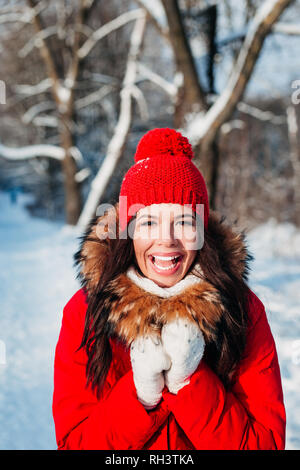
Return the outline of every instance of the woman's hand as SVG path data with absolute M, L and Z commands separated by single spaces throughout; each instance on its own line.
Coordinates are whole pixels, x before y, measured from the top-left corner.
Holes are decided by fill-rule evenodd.
M 179 390 L 189 383 L 189 379 L 196 369 L 204 353 L 205 343 L 203 335 L 196 322 L 185 319 L 179 318 L 164 325 L 161 332 L 162 344 L 164 350 L 171 360 L 171 368 L 165 372 L 165 383 L 171 393 L 177 394 Z
M 159 336 L 138 337 L 131 345 L 130 354 L 133 373 L 133 377 L 139 401 L 143 404 L 146 409 L 152 409 L 158 404 L 161 398 L 163 389 L 165 385 L 163 371 L 169 369 L 171 365 L 170 359 L 163 349 L 161 340 Z

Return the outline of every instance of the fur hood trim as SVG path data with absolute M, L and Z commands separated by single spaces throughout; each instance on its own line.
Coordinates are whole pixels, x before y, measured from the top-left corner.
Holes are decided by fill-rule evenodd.
M 170 287 L 162 287 L 158 286 L 155 282 L 150 279 L 140 275 L 137 271 L 133 265 L 126 272 L 127 277 L 144 290 L 160 297 L 167 298 L 179 294 L 184 290 L 190 286 L 197 283 L 200 281 L 199 277 L 189 272 L 182 280 L 178 282 L 174 285 Z M 195 267 L 200 274 L 201 269 L 200 265 L 195 266 Z
M 159 334 L 163 325 L 176 317 L 181 317 L 196 321 L 203 333 L 206 341 L 215 341 L 217 332 L 217 328 L 225 308 L 223 304 L 221 294 L 203 275 L 197 256 L 192 272 L 188 273 L 180 282 L 170 288 L 161 288 L 152 281 L 139 275 L 133 266 L 109 282 L 106 287 L 106 306 L 109 310 L 108 323 L 108 329 L 111 335 L 116 335 L 128 345 L 138 336 L 150 334 Z M 78 275 L 89 299 L 97 294 L 97 285 L 106 266 L 110 261 L 111 243 L 109 236 L 110 225 L 116 213 L 118 227 L 118 202 L 113 210 L 107 211 L 105 215 L 94 219 L 86 232 L 82 237 L 80 249 L 75 255 L 75 264 L 79 269 Z M 254 258 L 248 253 L 244 241 L 244 233 L 235 233 L 215 212 L 210 211 L 208 228 L 216 243 L 220 263 L 227 275 L 247 281 L 249 269 L 248 262 Z M 99 237 L 104 232 L 109 234 L 104 240 Z

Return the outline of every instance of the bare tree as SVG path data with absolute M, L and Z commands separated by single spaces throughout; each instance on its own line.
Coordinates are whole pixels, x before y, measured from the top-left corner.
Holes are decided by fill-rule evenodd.
M 256 13 L 246 35 L 230 78 L 224 91 L 212 106 L 208 109 L 207 100 L 198 76 L 192 54 L 186 34 L 177 0 L 171 2 L 162 0 L 168 22 L 168 28 L 163 30 L 151 16 L 156 29 L 161 32 L 165 39 L 167 33 L 174 55 L 177 71 L 181 72 L 183 79 L 182 86 L 177 87 L 173 84 L 168 84 L 161 78 L 160 82 L 174 99 L 175 103 L 184 102 L 183 112 L 178 120 L 181 124 L 185 124 L 184 131 L 194 144 L 197 156 L 196 163 L 200 167 L 200 155 L 203 172 L 207 181 L 210 194 L 210 204 L 214 207 L 218 175 L 219 157 L 217 142 L 217 137 L 221 128 L 231 117 L 234 111 L 239 105 L 250 112 L 246 104 L 241 103 L 242 97 L 252 73 L 266 37 L 285 8 L 290 4 L 293 0 L 267 0 Z M 108 152 L 104 163 L 93 183 L 93 187 L 80 220 L 81 225 L 85 226 L 93 213 L 107 185 L 124 146 L 124 139 L 118 138 L 119 132 L 118 128 L 110 144 L 115 148 L 113 152 Z M 150 72 L 147 77 L 159 83 L 159 77 Z M 143 64 L 139 64 L 139 69 L 147 74 L 147 69 Z M 192 120 L 187 118 L 190 113 L 195 114 Z M 151 14 L 146 7 L 147 15 Z M 120 143 L 115 147 L 115 141 Z M 125 126 L 127 134 L 129 128 Z M 125 135 L 121 131 L 120 136 Z
M 167 0 L 161 0 L 164 7 L 168 23 L 170 40 L 176 64 L 176 71 L 182 75 L 182 83 L 178 90 L 175 110 L 174 123 L 175 127 L 181 127 L 184 123 L 184 118 L 188 113 L 207 110 L 207 105 L 205 93 L 199 79 L 194 60 L 183 22 L 182 17 L 177 0 L 171 2 Z
M 257 11 L 249 28 L 241 48 L 236 62 L 229 78 L 227 85 L 221 94 L 205 114 L 195 115 L 186 127 L 185 132 L 194 144 L 198 158 L 201 156 L 201 167 L 208 183 L 209 190 L 212 196 L 212 204 L 214 207 L 214 196 L 216 192 L 216 182 L 218 178 L 217 174 L 219 163 L 218 158 L 212 159 L 210 150 L 216 139 L 221 126 L 230 119 L 238 104 L 242 98 L 253 71 L 266 37 L 270 32 L 274 24 L 278 19 L 286 7 L 292 3 L 292 0 L 266 0 Z
M 89 0 L 78 0 L 76 9 L 72 6 L 75 15 L 72 36 L 66 37 L 64 18 L 66 15 L 64 3 L 55 4 L 58 9 L 56 23 L 52 26 L 44 25 L 41 13 L 43 9 L 40 2 L 33 0 L 27 0 L 28 7 L 25 11 L 23 16 L 19 14 L 14 16 L 14 12 L 6 13 L 0 17 L 1 22 L 16 20 L 34 26 L 35 33 L 20 51 L 21 58 L 25 58 L 33 49 L 37 48 L 44 63 L 46 73 L 46 77 L 35 85 L 23 85 L 15 86 L 15 93 L 27 96 L 37 96 L 42 93 L 50 92 L 52 99 L 36 103 L 27 110 L 23 117 L 24 124 L 30 122 L 40 126 L 53 126 L 58 130 L 59 144 L 64 153 L 64 158 L 60 159 L 64 176 L 66 222 L 70 224 L 76 224 L 82 210 L 81 190 L 82 172 L 78 174 L 77 159 L 82 157 L 74 143 L 74 123 L 75 113 L 80 109 L 100 100 L 113 90 L 113 86 L 106 84 L 97 91 L 78 99 L 75 96 L 79 76 L 83 62 L 99 42 L 112 32 L 142 16 L 144 12 L 140 9 L 132 10 L 124 13 L 93 31 L 87 25 L 87 21 L 90 10 L 96 2 Z M 51 158 L 54 150 L 44 146 L 29 146 L 21 150 L 9 149 L 3 144 L 0 153 L 3 157 L 12 159 L 29 158 L 34 158 L 38 155 L 42 156 Z M 60 34 L 68 43 L 62 63 L 57 60 L 49 41 L 53 37 L 59 38 Z M 52 115 L 41 116 L 41 112 L 52 111 Z M 41 155 L 42 150 L 46 152 Z M 60 153 L 58 148 L 56 152 Z
M 179 120 L 182 129 L 194 145 L 196 156 L 195 164 L 201 168 L 206 180 L 210 196 L 210 205 L 214 207 L 218 177 L 219 157 L 217 141 L 221 126 L 230 119 L 242 98 L 253 71 L 266 37 L 271 32 L 274 25 L 286 7 L 291 4 L 293 0 L 266 0 L 257 11 L 254 7 L 253 2 L 248 2 L 247 12 L 256 12 L 246 34 L 225 89 L 212 105 L 208 104 L 207 97 L 199 80 L 184 25 L 181 16 L 178 0 L 171 1 L 161 0 L 164 7 L 168 24 L 169 35 L 176 64 L 177 70 L 181 72 L 183 77 L 183 86 L 178 88 L 177 102 L 181 100 L 185 101 L 185 111 Z
M 78 225 L 83 228 L 87 226 L 91 219 L 95 214 L 99 202 L 123 153 L 129 132 L 132 118 L 132 98 L 135 94 L 135 84 L 137 72 L 137 62 L 140 54 L 145 32 L 147 14 L 143 14 L 140 18 L 136 20 L 135 26 L 132 32 L 126 70 L 120 95 L 120 109 L 118 121 L 112 138 L 108 146 L 106 156 L 96 176 L 92 182 L 91 188 L 86 202 L 84 208 L 78 221 Z
M 130 10 L 103 24 L 100 28 L 93 30 L 86 24 L 85 15 L 93 2 L 80 0 L 74 25 L 74 37 L 68 67 L 63 73 L 58 69 L 50 44 L 51 36 L 59 34 L 59 24 L 47 28 L 42 23 L 41 13 L 42 9 L 41 1 L 37 4 L 32 0 L 27 0 L 30 7 L 24 20 L 34 23 L 36 34 L 23 46 L 22 53 L 27 55 L 32 48 L 38 48 L 45 64 L 47 74 L 38 84 L 18 86 L 18 92 L 33 94 L 51 90 L 53 100 L 36 103 L 24 113 L 23 119 L 42 124 L 46 122 L 58 126 L 60 130 L 60 146 L 64 153 L 64 157 L 59 156 L 64 167 L 67 194 L 78 189 L 78 183 L 86 174 L 86 168 L 80 174 L 76 165 L 78 157 L 73 137 L 74 113 L 81 108 L 111 92 L 113 85 L 111 81 L 97 91 L 77 99 L 73 97 L 82 64 L 99 41 L 118 28 L 130 22 L 135 21 L 131 37 L 130 48 L 126 64 L 122 55 L 125 69 L 118 102 L 114 103 L 114 113 L 116 117 L 103 162 L 91 185 L 87 199 L 79 217 L 80 200 L 70 197 L 67 212 L 71 214 L 67 222 L 85 227 L 95 213 L 97 207 L 123 155 L 133 118 L 133 99 L 137 101 L 140 112 L 146 116 L 150 105 L 143 93 L 139 83 L 148 80 L 167 93 L 175 108 L 176 124 L 191 141 L 196 151 L 195 163 L 205 175 L 210 195 L 210 203 L 214 208 L 220 160 L 218 149 L 218 136 L 244 124 L 238 119 L 232 119 L 234 111 L 254 115 L 259 119 L 268 119 L 281 124 L 282 116 L 277 116 L 250 106 L 242 101 L 243 95 L 251 76 L 267 35 L 275 29 L 275 24 L 283 11 L 293 0 L 266 0 L 256 12 L 246 32 L 226 86 L 220 96 L 215 96 L 213 101 L 200 81 L 178 0 L 171 1 L 161 0 L 167 18 L 167 26 L 162 26 L 154 16 L 149 5 L 144 4 L 143 0 L 134 0 L 141 8 Z M 151 24 L 172 49 L 176 71 L 182 76 L 182 82 L 165 78 L 150 65 L 140 61 L 141 51 L 145 33 L 146 21 Z M 53 109 L 53 105 L 57 115 L 40 116 L 43 110 Z M 0 153 L 8 155 L 8 150 L 3 145 Z M 248 2 L 249 10 L 254 11 L 254 2 Z M 185 0 L 185 4 L 197 3 Z M 24 152 L 17 157 L 24 158 Z M 28 147 L 25 153 L 28 159 Z M 57 150 L 47 149 L 51 153 Z
M 266 0 L 253 19 L 239 54 L 237 62 L 231 74 L 226 87 L 220 96 L 206 114 L 195 118 L 189 125 L 186 130 L 188 134 L 193 141 L 200 146 L 202 151 L 206 150 L 214 139 L 221 125 L 230 118 L 238 103 L 241 99 L 251 76 L 263 45 L 265 39 L 271 30 L 273 26 L 284 10 L 294 0 Z
M 47 75 L 50 80 L 52 96 L 56 105 L 59 124 L 60 141 L 65 154 L 62 164 L 64 174 L 65 196 L 66 222 L 73 225 L 78 219 L 81 209 L 81 198 L 79 186 L 75 178 L 77 167 L 71 152 L 73 145 L 73 137 L 71 129 L 71 123 L 74 110 L 73 106 L 74 102 L 74 86 L 77 79 L 79 67 L 79 59 L 78 52 L 80 44 L 80 35 L 79 30 L 83 23 L 84 10 L 87 4 L 82 0 L 79 5 L 77 14 L 72 58 L 63 83 L 61 80 L 51 50 L 48 46 L 45 36 L 45 28 L 39 14 L 33 15 L 33 22 L 39 42 L 39 50 L 47 71 Z M 36 6 L 34 0 L 27 0 L 28 5 L 33 10 Z

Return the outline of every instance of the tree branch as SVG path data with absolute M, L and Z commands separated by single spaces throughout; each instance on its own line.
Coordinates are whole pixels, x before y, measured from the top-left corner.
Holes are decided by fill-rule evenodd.
M 300 24 L 296 24 L 282 23 L 280 22 L 273 26 L 272 31 L 274 33 L 279 33 L 289 35 L 300 35 Z
M 36 145 L 28 146 L 17 148 L 8 147 L 0 144 L 0 156 L 6 159 L 11 160 L 27 160 L 32 158 L 41 157 L 46 157 L 51 158 L 62 161 L 65 155 L 64 150 L 60 147 L 55 146 L 51 145 Z
M 5 13 L 0 15 L 0 24 L 12 22 L 31 23 L 33 18 L 37 15 L 44 9 L 48 6 L 46 1 L 39 1 L 39 3 L 33 7 L 27 8 L 29 7 L 21 8 L 16 5 L 12 8 L 4 9 Z M 20 9 L 24 11 L 21 14 L 16 12 Z M 3 9 L 0 10 L 3 11 Z
M 163 6 L 167 17 L 169 28 L 170 42 L 171 42 L 177 68 L 183 75 L 184 79 L 183 94 L 183 101 L 185 106 L 190 112 L 193 107 L 198 105 L 202 111 L 207 109 L 207 105 L 204 91 L 199 79 L 191 49 L 185 31 L 180 10 L 178 4 L 178 0 L 174 0 L 171 2 L 168 0 L 161 0 Z
M 22 122 L 26 124 L 28 124 L 33 121 L 33 120 L 36 116 L 42 112 L 54 109 L 54 105 L 53 101 L 43 101 L 32 106 L 25 112 L 21 118 Z
M 25 58 L 32 50 L 35 47 L 40 48 L 38 47 L 42 47 L 42 43 L 41 39 L 45 39 L 50 36 L 56 34 L 58 30 L 56 24 L 55 26 L 51 26 L 40 31 L 35 35 L 20 49 L 18 53 L 19 57 Z
M 83 19 L 85 4 L 85 0 L 80 0 L 75 23 L 77 27 L 76 26 L 75 33 L 75 38 L 72 50 L 72 59 L 66 77 L 67 81 L 70 83 L 70 87 L 73 88 L 77 79 L 80 59 L 79 55 L 80 39 L 81 34 L 80 33 L 80 29 L 83 25 Z
M 163 38 L 170 44 L 169 28 L 163 28 L 159 23 L 151 11 L 148 7 L 143 1 L 144 0 L 135 0 L 136 2 L 140 7 L 144 9 L 148 16 L 148 19 L 158 32 L 162 38 Z
M 164 90 L 167 94 L 173 98 L 175 98 L 177 94 L 178 90 L 177 86 L 173 83 L 171 83 L 166 80 L 161 76 L 157 74 L 151 70 L 144 64 L 143 64 L 139 62 L 138 65 L 138 69 L 140 73 L 141 77 L 142 80 L 147 79 L 155 84 Z
M 230 118 L 238 103 L 242 97 L 253 70 L 266 37 L 281 14 L 284 10 L 294 0 L 266 0 L 257 12 L 248 31 L 234 68 L 228 82 L 226 87 L 218 99 L 207 112 L 204 116 L 200 115 L 189 122 L 185 131 L 187 135 L 195 145 L 199 145 L 202 151 L 207 150 L 215 138 L 222 124 Z
M 90 105 L 101 100 L 114 89 L 112 86 L 108 85 L 104 85 L 96 91 L 89 94 L 75 101 L 75 108 L 78 110 Z
M 23 84 L 15 85 L 12 87 L 15 92 L 18 93 L 28 96 L 31 96 L 43 93 L 51 88 L 52 84 L 52 80 L 49 78 L 47 78 L 35 85 L 29 85 Z
M 132 89 L 136 81 L 137 69 L 137 63 L 141 49 L 144 37 L 147 17 L 143 11 L 141 18 L 137 19 L 131 36 L 131 40 L 126 69 L 122 89 L 120 93 L 121 100 L 119 118 L 111 140 L 108 147 L 106 156 L 97 174 L 92 182 L 90 192 L 82 212 L 78 221 L 78 226 L 84 229 L 92 218 L 96 211 L 97 207 L 115 169 L 117 164 L 121 157 L 127 140 L 132 118 Z
M 43 30 L 45 29 L 42 24 L 41 19 L 39 14 L 35 14 L 33 17 L 33 23 L 38 34 L 40 34 L 39 41 L 40 39 L 40 52 L 43 59 L 48 72 L 48 75 L 52 80 L 53 91 L 56 98 L 55 89 L 59 79 L 54 60 L 46 42 L 42 35 Z M 34 0 L 27 0 L 28 5 L 31 9 L 35 9 L 36 5 L 35 6 Z
M 243 102 L 239 102 L 237 105 L 237 109 L 241 112 L 250 115 L 259 120 L 271 122 L 273 124 L 278 125 L 282 125 L 286 124 L 286 117 L 284 116 L 276 115 L 273 113 L 269 111 L 265 111 L 253 106 Z
M 78 51 L 78 57 L 81 59 L 87 56 L 91 50 L 95 47 L 96 43 L 107 35 L 131 21 L 144 17 L 144 13 L 142 9 L 137 9 L 125 13 L 121 15 L 113 20 L 107 23 L 94 32 L 88 40 L 82 45 Z

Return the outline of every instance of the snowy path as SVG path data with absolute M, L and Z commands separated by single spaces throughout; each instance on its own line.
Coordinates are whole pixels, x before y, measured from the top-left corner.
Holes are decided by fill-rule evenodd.
M 78 248 L 78 234 L 69 227 L 30 218 L 20 206 L 11 204 L 7 195 L 0 192 L 0 297 L 1 301 L 0 332 L 0 449 L 56 449 L 56 444 L 51 410 L 54 350 L 58 335 L 63 307 L 79 286 L 75 278 L 72 255 Z M 292 226 L 276 226 L 271 221 L 263 227 L 259 227 L 249 238 L 249 248 L 257 259 L 252 265 L 250 285 L 264 303 L 277 346 L 282 375 L 288 420 L 287 449 L 300 449 L 300 308 L 300 233 L 293 230 Z M 6 357 L 1 349 L 3 344 L 6 348 Z
M 259 227 L 248 236 L 249 250 L 254 254 L 256 259 L 252 264 L 252 273 L 250 277 L 250 283 L 251 287 L 264 304 L 277 348 L 282 378 L 287 417 L 287 449 L 300 449 L 300 231 L 295 229 L 291 224 L 285 224 L 277 225 L 274 219 Z
M 0 339 L 6 344 L 6 365 L 0 365 L 0 449 L 55 449 L 56 445 L 51 411 L 53 366 L 54 351 L 59 331 L 63 307 L 79 286 L 74 279 L 72 255 L 77 246 L 75 233 L 62 226 L 31 218 L 21 209 L 10 204 L 7 196 L 0 193 L 0 258 L 1 262 L 0 283 L 1 314 L 0 319 Z

